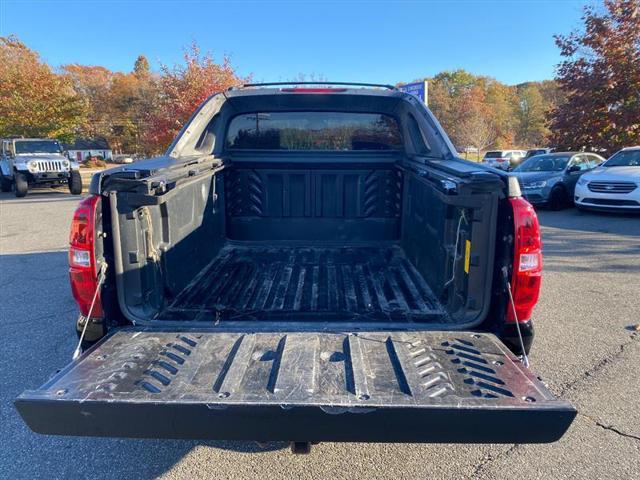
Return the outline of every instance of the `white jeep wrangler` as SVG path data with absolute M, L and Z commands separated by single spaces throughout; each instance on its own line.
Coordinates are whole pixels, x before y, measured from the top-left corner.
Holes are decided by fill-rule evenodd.
M 78 195 L 82 193 L 82 183 L 78 164 L 64 156 L 62 147 L 58 141 L 53 139 L 35 139 L 16 138 L 0 140 L 0 187 L 3 192 L 14 191 L 16 197 L 24 197 L 32 186 L 46 185 L 51 186 L 67 184 L 71 194 Z

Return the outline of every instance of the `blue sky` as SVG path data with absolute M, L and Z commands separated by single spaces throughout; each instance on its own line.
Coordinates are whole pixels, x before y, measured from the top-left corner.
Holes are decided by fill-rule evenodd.
M 552 78 L 559 56 L 553 41 L 553 33 L 567 33 L 579 26 L 583 5 L 594 0 L 532 0 L 368 1 L 200 1 L 48 0 L 0 0 L 0 35 L 16 34 L 30 47 L 38 51 L 46 61 L 55 66 L 67 63 L 96 64 L 115 70 L 130 70 L 137 54 L 146 54 L 155 69 L 160 62 L 171 64 L 180 61 L 183 47 L 195 41 L 219 58 L 228 53 L 239 74 L 252 74 L 255 81 L 292 80 L 300 73 L 322 75 L 328 80 L 394 83 L 429 76 L 443 70 L 463 68 L 477 74 L 489 75 L 509 84 Z

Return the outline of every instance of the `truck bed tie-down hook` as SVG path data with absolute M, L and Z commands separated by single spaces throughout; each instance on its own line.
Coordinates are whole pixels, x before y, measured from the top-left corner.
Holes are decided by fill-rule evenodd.
M 101 264 L 96 287 L 89 310 L 87 315 L 85 321 L 77 346 L 73 353 L 72 360 L 76 360 L 80 356 L 82 348 L 81 348 L 87 327 L 91 319 L 91 315 L 93 311 L 98 294 L 102 285 L 104 281 L 107 268 L 107 262 L 102 262 Z

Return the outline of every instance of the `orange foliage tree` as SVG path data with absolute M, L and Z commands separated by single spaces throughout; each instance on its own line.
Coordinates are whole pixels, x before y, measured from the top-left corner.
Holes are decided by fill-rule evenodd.
M 86 117 L 87 111 L 86 104 L 76 92 L 68 79 L 53 72 L 49 66 L 41 61 L 38 54 L 28 48 L 15 37 L 0 37 L 0 137 L 13 135 L 31 137 L 50 137 L 62 140 L 70 140 L 75 136 Z
M 222 63 L 216 63 L 210 53 L 202 54 L 198 46 L 194 44 L 184 52 L 184 65 L 176 65 L 172 67 L 162 65 L 159 86 L 158 108 L 151 114 L 150 127 L 146 134 L 146 142 L 154 147 L 156 151 L 166 149 L 185 123 L 202 102 L 210 96 L 225 90 L 232 86 L 240 84 L 248 80 L 239 78 L 231 64 L 229 58 L 224 57 Z

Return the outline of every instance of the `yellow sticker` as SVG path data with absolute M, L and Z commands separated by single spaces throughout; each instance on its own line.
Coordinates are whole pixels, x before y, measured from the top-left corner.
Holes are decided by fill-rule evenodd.
M 465 256 L 464 269 L 465 273 L 469 274 L 470 265 L 470 261 L 471 243 L 469 240 L 465 240 Z

